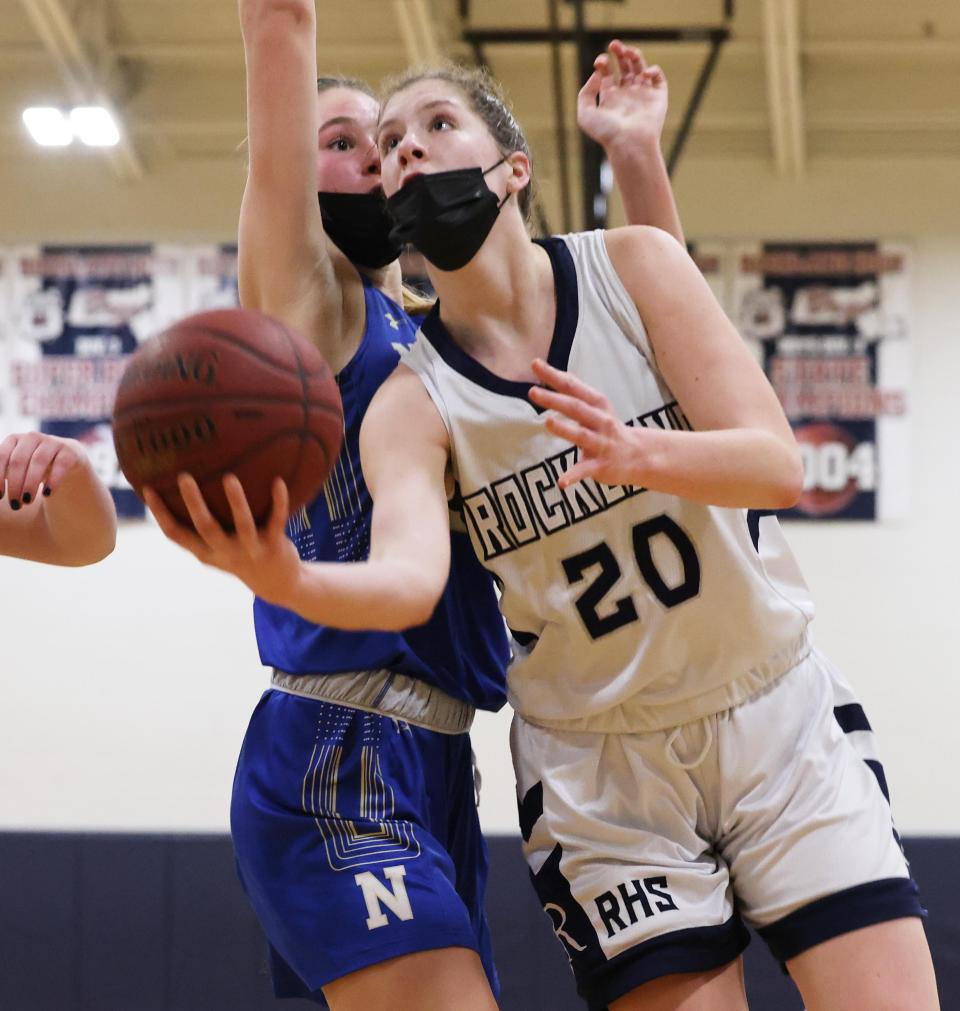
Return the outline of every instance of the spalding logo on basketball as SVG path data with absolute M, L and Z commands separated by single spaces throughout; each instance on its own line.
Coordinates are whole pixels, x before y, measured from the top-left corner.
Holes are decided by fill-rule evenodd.
M 175 481 L 180 472 L 189 472 L 197 481 L 211 511 L 228 530 L 233 525 L 221 478 L 227 472 L 238 475 L 257 523 L 264 523 L 270 512 L 273 478 L 282 477 L 289 488 L 291 513 L 316 497 L 336 463 L 343 435 L 342 404 L 335 379 L 318 349 L 271 317 L 249 310 L 223 309 L 192 315 L 145 342 L 130 358 L 119 385 L 113 413 L 113 435 L 120 467 L 138 496 L 149 483 L 181 522 L 191 523 Z
M 848 507 L 860 492 L 874 491 L 876 487 L 876 448 L 873 442 L 857 442 L 850 432 L 832 423 L 824 422 L 798 426 L 794 431 L 802 455 L 804 467 L 804 490 L 795 508 L 811 516 L 826 516 L 838 514 Z

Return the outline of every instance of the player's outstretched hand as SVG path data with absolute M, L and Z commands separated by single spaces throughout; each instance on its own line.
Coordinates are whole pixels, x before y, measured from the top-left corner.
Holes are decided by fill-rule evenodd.
M 531 387 L 529 395 L 533 403 L 557 413 L 546 416 L 546 427 L 554 434 L 571 442 L 579 448 L 578 462 L 560 476 L 559 483 L 562 488 L 587 477 L 611 485 L 630 485 L 642 483 L 642 448 L 643 430 L 628 427 L 615 416 L 606 397 L 570 373 L 557 369 L 540 359 L 533 361 L 533 372 L 544 385 Z
M 637 146 L 647 143 L 659 143 L 668 107 L 668 93 L 666 77 L 659 66 L 648 66 L 641 51 L 618 40 L 613 40 L 606 53 L 599 55 L 594 62 L 594 71 L 578 94 L 577 113 L 578 126 L 589 136 L 608 150 L 614 144 Z
M 89 459 L 81 444 L 75 440 L 36 432 L 8 435 L 0 444 L 0 498 L 5 498 L 11 508 L 15 511 L 36 501 L 42 484 L 44 495 L 49 496 L 77 467 L 90 471 Z
M 289 510 L 288 490 L 282 479 L 276 477 L 272 486 L 272 506 L 269 518 L 263 528 L 257 528 L 240 481 L 234 474 L 224 475 L 223 486 L 231 509 L 235 532 L 228 533 L 211 513 L 194 478 L 185 473 L 178 476 L 178 486 L 194 527 L 179 523 L 153 488 L 144 487 L 144 500 L 166 536 L 205 564 L 234 575 L 246 584 L 256 595 L 269 602 L 282 605 L 296 585 L 301 563 L 298 552 L 284 532 Z

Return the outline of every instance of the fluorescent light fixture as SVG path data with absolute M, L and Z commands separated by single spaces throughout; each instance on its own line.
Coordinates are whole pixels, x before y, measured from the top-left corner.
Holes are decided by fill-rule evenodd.
M 24 110 L 22 117 L 24 123 L 35 142 L 41 146 L 52 147 L 61 147 L 69 145 L 73 139 L 73 131 L 67 117 L 60 109 L 53 107 L 31 107 Z
M 83 106 L 73 108 L 69 115 L 69 122 L 75 136 L 87 146 L 100 147 L 114 146 L 119 142 L 120 136 L 119 130 L 109 111 L 102 106 Z

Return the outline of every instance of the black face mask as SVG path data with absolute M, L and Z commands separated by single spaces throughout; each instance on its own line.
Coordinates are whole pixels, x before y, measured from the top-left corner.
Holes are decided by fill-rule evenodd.
M 402 243 L 411 243 L 433 266 L 446 271 L 457 270 L 469 263 L 480 249 L 493 226 L 504 201 L 500 202 L 484 181 L 484 176 L 505 161 L 506 156 L 484 172 L 479 167 L 434 173 L 416 177 L 386 201 L 395 224 L 390 237 Z
M 403 247 L 391 237 L 391 229 L 393 225 L 382 190 L 377 189 L 363 194 L 319 192 L 318 196 L 323 225 L 327 235 L 352 263 L 374 269 L 382 267 L 397 259 Z

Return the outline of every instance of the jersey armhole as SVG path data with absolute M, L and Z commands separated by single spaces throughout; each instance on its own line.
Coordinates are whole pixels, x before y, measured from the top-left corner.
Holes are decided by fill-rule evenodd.
M 592 269 L 591 274 L 597 291 L 605 307 L 617 322 L 624 334 L 643 356 L 657 375 L 662 377 L 653 348 L 641 316 L 631 296 L 624 285 L 610 257 L 606 242 L 606 230 L 598 229 L 577 236 Z

